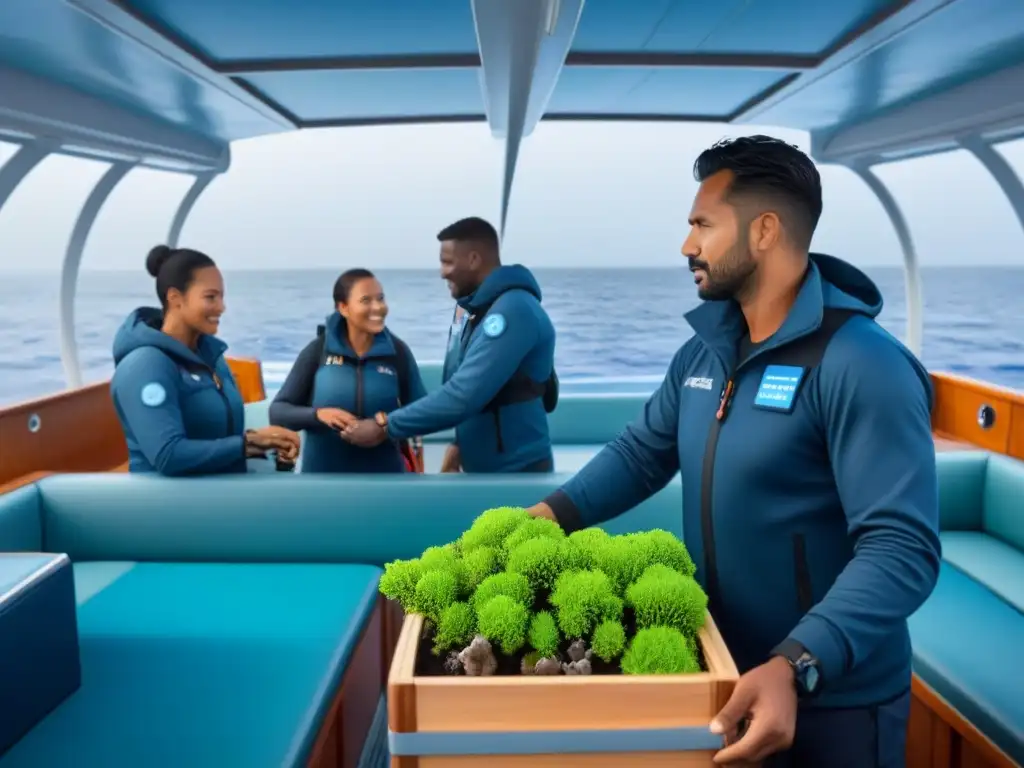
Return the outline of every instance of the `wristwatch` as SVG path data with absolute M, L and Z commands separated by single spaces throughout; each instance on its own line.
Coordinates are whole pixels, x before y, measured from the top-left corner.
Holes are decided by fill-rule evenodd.
M 803 645 L 793 639 L 786 639 L 773 650 L 772 655 L 781 657 L 788 662 L 793 672 L 795 686 L 799 698 L 812 698 L 820 691 L 822 680 L 818 659 L 811 654 Z

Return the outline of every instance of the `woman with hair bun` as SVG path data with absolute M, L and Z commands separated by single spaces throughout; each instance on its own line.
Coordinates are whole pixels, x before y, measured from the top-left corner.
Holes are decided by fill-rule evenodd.
M 115 371 L 111 384 L 113 402 L 127 439 L 130 472 L 180 476 L 247 472 L 246 458 L 264 456 L 268 450 L 276 450 L 282 461 L 294 461 L 300 445 L 297 433 L 280 427 L 244 430 L 244 403 L 224 356 L 227 345 L 215 336 L 225 307 L 223 278 L 211 257 L 198 251 L 161 245 L 150 250 L 145 267 L 154 279 L 161 308 L 142 307 L 132 312 L 116 334 L 113 346 Z

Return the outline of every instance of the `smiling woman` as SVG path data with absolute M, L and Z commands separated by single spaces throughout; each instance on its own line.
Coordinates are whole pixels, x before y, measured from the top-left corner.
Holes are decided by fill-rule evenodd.
M 337 278 L 333 291 L 335 310 L 318 329 L 317 336 L 301 351 L 269 411 L 271 421 L 293 430 L 306 430 L 306 448 L 302 468 L 305 473 L 345 472 L 350 473 L 400 473 L 416 468 L 419 463 L 407 442 L 387 440 L 366 449 L 346 441 L 344 429 L 359 420 L 377 414 L 386 414 L 427 394 L 417 364 L 408 346 L 385 326 L 388 306 L 382 285 L 371 271 L 361 268 L 347 270 Z
M 145 268 L 155 279 L 160 308 L 141 307 L 131 313 L 115 336 L 113 352 L 116 369 L 111 385 L 114 405 L 128 444 L 130 471 L 180 475 L 214 474 L 247 471 L 246 458 L 262 456 L 272 448 L 285 460 L 294 460 L 299 448 L 298 434 L 278 427 L 244 431 L 244 402 L 224 356 L 227 345 L 215 336 L 224 307 L 224 279 L 212 259 L 202 252 L 160 245 L 150 250 Z

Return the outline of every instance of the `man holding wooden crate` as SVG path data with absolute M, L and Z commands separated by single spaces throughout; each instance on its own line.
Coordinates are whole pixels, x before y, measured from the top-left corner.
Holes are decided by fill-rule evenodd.
M 729 702 L 710 726 L 727 741 L 715 762 L 734 765 L 767 760 L 771 768 L 902 768 L 910 703 L 911 651 L 907 620 L 932 592 L 938 577 L 940 557 L 936 463 L 930 421 L 931 379 L 916 357 L 875 322 L 883 301 L 873 282 L 852 265 L 808 250 L 822 207 L 820 177 L 811 159 L 797 149 L 770 137 L 756 136 L 717 143 L 698 158 L 694 174 L 701 183 L 689 217 L 690 233 L 682 247 L 704 304 L 686 315 L 696 335 L 678 351 L 662 384 L 637 420 L 565 485 L 530 511 L 572 530 L 601 523 L 627 511 L 666 486 L 678 471 L 682 473 L 684 537 L 709 598 L 709 608 L 742 674 Z

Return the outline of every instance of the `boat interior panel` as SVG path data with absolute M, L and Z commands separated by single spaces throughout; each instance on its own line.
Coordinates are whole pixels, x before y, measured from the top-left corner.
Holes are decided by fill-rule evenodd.
M 330 477 L 300 475 L 285 483 L 258 477 L 208 478 L 190 481 L 108 474 L 51 476 L 0 497 L 0 545 L 5 551 L 66 551 L 75 563 L 83 669 L 83 689 L 0 761 L 2 767 L 59 764 L 74 743 L 78 759 L 92 757 L 114 766 L 124 750 L 124 722 L 131 723 L 131 755 L 147 756 L 151 765 L 208 765 L 251 748 L 236 744 L 244 731 L 253 746 L 291 766 L 307 760 L 331 709 L 331 692 L 343 678 L 356 641 L 376 615 L 375 586 L 381 565 L 455 538 L 481 509 L 499 498 L 510 504 L 527 504 L 556 488 L 567 476 L 426 478 L 398 486 L 384 478 L 349 478 L 342 487 Z M 1024 464 L 979 452 L 940 454 L 942 522 L 947 542 L 991 540 L 1003 559 L 979 564 L 964 547 L 953 546 L 935 595 L 912 619 L 915 669 L 921 681 L 970 718 L 1001 750 L 1019 760 L 1024 753 L 1024 715 L 1013 670 L 1024 633 L 1024 614 L 1017 605 L 1020 569 L 1024 567 L 1024 521 L 1004 514 L 1020 497 Z M 615 533 L 659 527 L 681 534 L 678 481 L 606 528 Z M 202 690 L 181 686 L 183 667 L 204 669 Z M 255 696 L 256 685 L 283 691 L 279 697 Z M 197 503 L 181 505 L 182 482 Z M 166 741 L 167 763 L 151 755 Z M 986 629 L 983 652 L 977 650 L 979 626 Z M 972 553 L 985 559 L 994 549 Z
M 0 65 L 32 74 L 220 142 L 310 125 L 486 119 L 487 81 L 477 46 L 484 13 L 475 17 L 469 1 L 363 0 L 341 5 L 320 0 L 242 2 L 238 0 L 18 0 L 0 5 Z M 1024 61 L 1024 7 L 1016 0 L 869 0 L 830 5 L 807 0 L 782 0 L 772 4 L 728 3 L 711 7 L 696 0 L 590 0 L 579 13 L 552 21 L 569 26 L 569 55 L 542 74 L 556 83 L 544 119 L 724 120 L 784 125 L 827 134 Z
M 340 69 L 273 71 L 254 73 L 246 77 L 247 81 L 304 123 L 366 120 L 370 115 L 381 118 L 404 119 L 419 116 L 445 115 L 481 120 L 485 111 L 483 96 L 479 87 L 479 68 L 461 68 L 387 69 Z
M 477 41 L 471 4 L 465 0 L 432 0 L 428 4 L 411 0 L 347 0 L 341 3 L 330 0 L 301 0 L 283 5 L 277 0 L 222 0 L 213 3 L 202 0 L 125 0 L 121 5 L 177 41 L 215 63 L 301 59 L 315 60 L 343 56 L 384 56 L 447 54 L 477 54 Z
M 781 0 L 711 4 L 697 0 L 357 0 L 12 0 L 0 4 L 0 140 L 17 146 L 0 168 L 0 206 L 39 162 L 56 152 L 114 163 L 89 197 L 67 250 L 61 292 L 62 360 L 70 387 L 81 381 L 74 329 L 75 282 L 82 244 L 108 193 L 132 167 L 147 166 L 196 176 L 167 233 L 175 245 L 191 208 L 212 178 L 230 168 L 232 141 L 303 127 L 479 121 L 506 145 L 500 225 L 503 232 L 520 144 L 541 120 L 704 121 L 783 126 L 809 131 L 814 159 L 851 168 L 878 198 L 898 235 L 906 267 L 908 347 L 921 354 L 924 296 L 914 241 L 898 203 L 872 166 L 962 148 L 994 178 L 1024 223 L 1024 189 L 997 144 L 1024 135 L 1024 4 L 1017 0 Z M 83 686 L 0 759 L 0 767 L 72 765 L 307 765 L 316 768 L 372 768 L 386 760 L 383 690 L 402 615 L 375 594 L 382 565 L 454 538 L 488 505 L 532 503 L 558 486 L 635 417 L 656 381 L 563 381 L 563 399 L 551 419 L 557 474 L 534 478 L 421 476 L 399 484 L 378 478 L 281 475 L 265 460 L 258 476 L 180 480 L 125 474 L 127 453 L 105 382 L 0 410 L 0 552 L 67 552 L 73 562 Z M 933 371 L 944 561 L 936 591 L 911 620 L 915 674 L 907 757 L 911 768 L 1000 768 L 1024 763 L 1024 707 L 1018 674 L 1024 625 L 1024 394 Z M 661 527 L 681 535 L 679 480 L 608 528 L 614 532 Z M 268 395 L 259 361 L 231 361 L 253 426 L 265 421 Z M 449 432 L 426 440 L 427 470 L 437 470 Z M 422 366 L 428 389 L 440 385 L 439 365 Z
M 708 53 L 776 53 L 783 49 L 788 53 L 819 58 L 880 14 L 887 12 L 902 4 L 894 0 L 852 0 L 848 2 L 828 4 L 807 0 L 782 0 L 771 4 L 734 2 L 709 5 L 699 0 L 634 0 L 627 9 L 621 0 L 588 0 L 576 34 L 574 50 L 591 51 L 628 51 L 675 52 L 683 50 L 698 50 Z

